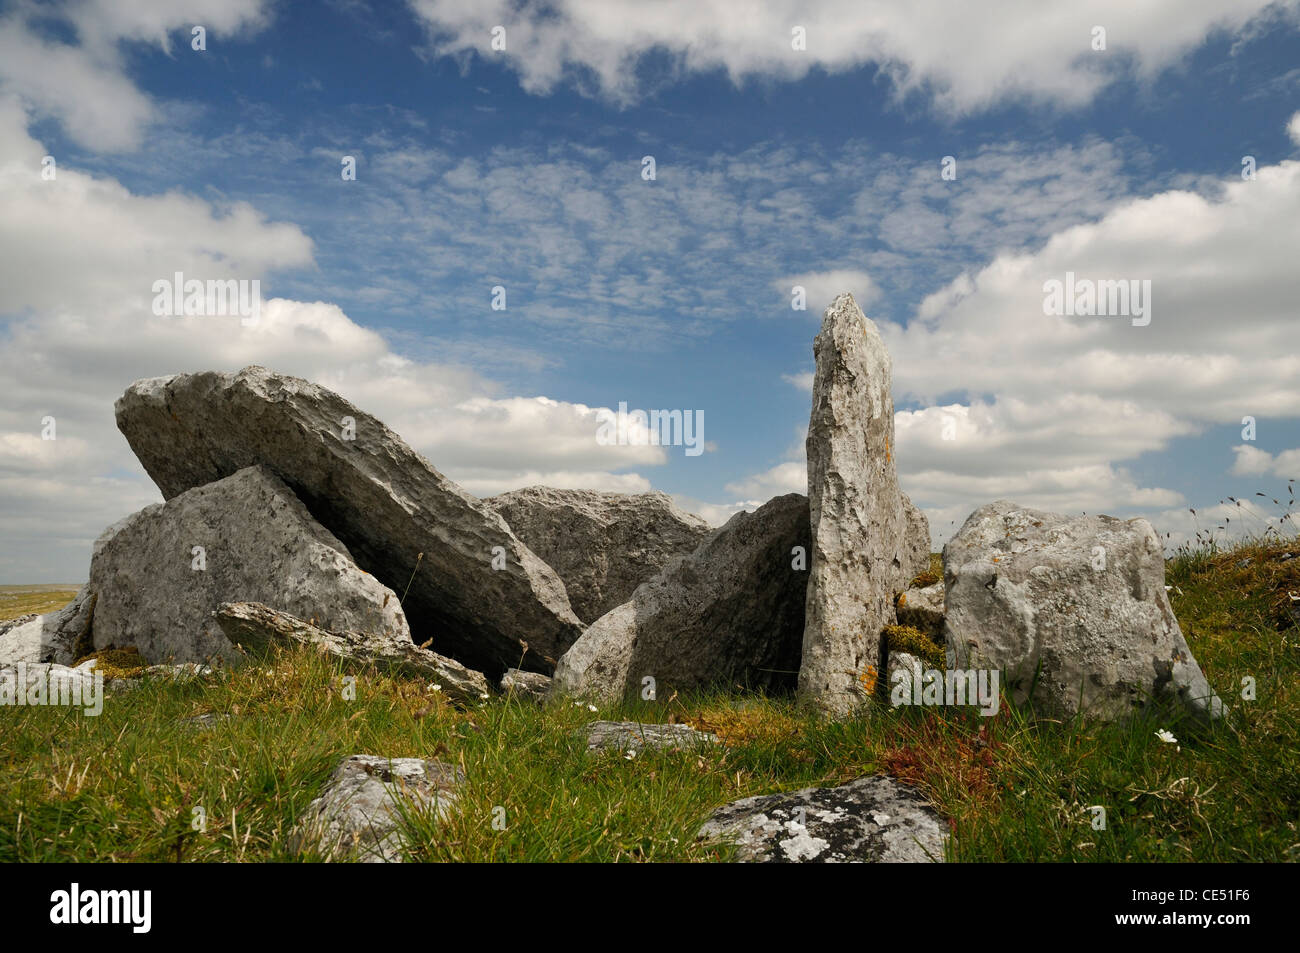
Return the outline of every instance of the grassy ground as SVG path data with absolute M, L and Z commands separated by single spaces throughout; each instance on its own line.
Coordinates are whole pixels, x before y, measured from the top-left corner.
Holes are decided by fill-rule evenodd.
M 111 696 L 97 719 L 69 709 L 0 708 L 0 860 L 288 860 L 285 836 L 339 759 L 356 752 L 434 758 L 461 764 L 467 776 L 459 817 L 441 826 L 419 816 L 410 822 L 416 860 L 705 861 L 725 858 L 727 851 L 695 842 L 694 833 L 712 809 L 738 797 L 843 781 L 886 770 L 922 788 L 951 823 L 950 859 L 962 861 L 1280 861 L 1300 859 L 1300 632 L 1291 621 L 1288 591 L 1300 595 L 1300 559 L 1278 561 L 1286 546 L 1251 545 L 1234 551 L 1182 554 L 1167 569 L 1173 605 L 1199 663 L 1233 714 L 1211 730 L 1145 717 L 1119 725 L 1045 721 L 1005 703 L 997 717 L 934 709 L 878 710 L 841 724 L 816 718 L 783 699 L 713 695 L 607 707 L 597 714 L 568 702 L 544 708 L 525 700 L 495 698 L 472 710 L 458 710 L 420 682 L 348 669 L 306 650 L 288 651 L 210 679 L 177 684 L 157 680 Z M 716 732 L 727 743 L 699 752 L 587 756 L 581 727 L 595 717 L 683 722 Z M 231 716 L 208 728 L 183 726 L 182 719 L 209 712 Z M 340 676 L 357 674 L 357 699 L 342 697 Z M 1106 829 L 1093 829 L 1093 805 L 1106 808 Z M 196 806 L 206 811 L 206 832 L 191 829 Z M 1241 699 L 1245 677 L 1255 679 L 1256 700 Z M 493 828 L 497 808 L 505 808 L 505 830 Z M 1156 731 L 1171 730 L 1177 743 L 1159 741 Z

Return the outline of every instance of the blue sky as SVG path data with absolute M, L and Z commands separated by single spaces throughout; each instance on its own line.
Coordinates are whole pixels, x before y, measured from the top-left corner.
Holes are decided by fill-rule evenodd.
M 134 378 L 257 363 L 325 382 L 386 421 L 447 474 L 482 496 L 535 482 L 634 491 L 660 488 L 712 521 L 803 486 L 802 442 L 818 317 L 837 291 L 852 290 L 893 353 L 901 484 L 930 515 L 937 546 L 975 506 L 1000 497 L 1059 511 L 1148 516 L 1173 542 L 1208 524 L 1263 528 L 1279 512 L 1217 507 L 1225 496 L 1277 495 L 1300 470 L 1300 350 L 1295 345 L 1300 179 L 1300 18 L 1296 3 L 1080 3 L 1063 12 L 1032 4 L 768 3 L 739 16 L 737 4 L 411 2 L 103 4 L 89 1 L 0 7 L 0 197 L 9 211 L 0 230 L 0 366 L 10 383 L 0 414 L 0 582 L 80 580 L 100 529 L 159 497 L 112 424 L 111 402 Z M 179 270 L 198 277 L 260 278 L 268 307 L 257 330 L 223 318 L 160 319 L 148 311 L 150 282 Z M 1153 280 L 1153 322 L 1140 329 L 1119 318 L 1050 318 L 1041 312 L 1042 280 L 1071 270 L 1101 278 Z M 596 446 L 593 413 L 618 406 L 702 410 L 709 452 Z M 207 24 L 207 50 L 190 49 L 192 24 Z M 808 310 L 790 309 L 791 285 L 808 288 Z M 790 50 L 791 24 L 806 26 L 807 50 Z M 489 49 L 492 26 L 506 26 L 507 50 Z M 45 415 L 58 419 L 58 440 L 39 439 Z M 57 158 L 57 180 L 40 179 L 42 156 Z M 1093 26 L 1107 26 L 1107 50 L 1090 48 Z M 1241 440 L 1242 416 L 1257 418 L 1257 440 Z M 357 158 L 356 181 L 340 178 L 343 155 Z M 506 311 L 489 307 L 494 285 L 506 287 Z M 956 180 L 940 178 L 942 157 L 956 158 Z M 656 158 L 656 180 L 641 178 L 644 155 Z M 1240 175 L 1245 155 L 1256 157 L 1255 180 Z

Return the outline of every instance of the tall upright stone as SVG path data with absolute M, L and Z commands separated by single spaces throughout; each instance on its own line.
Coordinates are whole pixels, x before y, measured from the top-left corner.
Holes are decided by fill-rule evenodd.
M 895 621 L 893 595 L 906 587 L 907 522 L 895 469 L 891 359 L 876 328 L 848 293 L 839 296 L 825 312 L 814 346 L 816 364 L 811 415 L 806 445 L 812 544 L 799 694 L 820 709 L 837 714 L 846 714 L 874 691 L 880 663 L 881 630 Z

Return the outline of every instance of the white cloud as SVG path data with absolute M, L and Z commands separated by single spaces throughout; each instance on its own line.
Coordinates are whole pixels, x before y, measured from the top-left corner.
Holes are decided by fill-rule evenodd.
M 54 181 L 40 179 L 41 146 L 27 135 L 23 111 L 11 96 L 0 99 L 0 286 L 0 377 L 5 383 L 5 401 L 0 410 L 0 511 L 6 514 L 5 548 L 0 553 L 0 576 L 33 580 L 84 577 L 90 545 L 102 528 L 159 497 L 114 426 L 113 402 L 133 379 L 203 369 L 233 370 L 254 362 L 321 382 L 385 421 L 452 479 L 464 479 L 471 492 L 492 493 L 533 483 L 638 491 L 649 490 L 649 481 L 627 468 L 664 462 L 666 450 L 655 446 L 601 446 L 597 441 L 597 408 L 548 398 L 500 395 L 498 385 L 461 366 L 410 360 L 394 353 L 380 334 L 356 324 L 335 304 L 266 298 L 257 324 L 244 328 L 239 317 L 160 317 L 151 313 L 152 282 L 181 270 L 191 277 L 264 278 L 281 269 L 313 265 L 312 244 L 296 225 L 269 222 L 247 204 L 221 208 L 184 193 L 137 196 L 117 182 L 61 166 Z M 41 440 L 44 417 L 55 417 L 56 440 Z
M 773 285 L 782 295 L 791 296 L 793 287 L 803 287 L 806 298 L 806 313 L 820 320 L 821 314 L 840 293 L 851 292 L 861 307 L 867 308 L 871 301 L 879 297 L 879 290 L 866 271 L 851 269 L 838 269 L 785 276 L 774 281 Z
M 765 501 L 775 496 L 791 493 L 807 494 L 806 463 L 790 461 L 779 464 L 766 471 L 726 485 L 726 492 L 739 496 L 759 499 Z
M 790 384 L 800 390 L 810 394 L 813 388 L 814 376 L 813 372 L 803 372 L 794 374 L 781 374 L 782 380 Z
M 153 42 L 170 51 L 170 33 L 184 29 L 184 47 L 180 55 L 219 56 L 214 47 L 219 38 L 262 27 L 266 21 L 264 0 L 84 0 L 38 6 L 20 4 L 0 20 L 0 92 L 18 95 L 28 107 L 59 118 L 70 137 L 83 146 L 105 151 L 131 150 L 138 145 L 147 125 L 157 117 L 157 107 L 131 81 L 119 46 L 128 41 Z M 48 39 L 32 29 L 29 17 L 59 19 L 76 33 L 78 44 L 73 46 Z M 190 30 L 194 25 L 203 25 L 209 34 L 207 53 L 190 50 Z M 194 68 L 178 57 L 176 69 Z
M 798 78 L 817 68 L 831 73 L 873 64 L 901 96 L 916 92 L 931 95 L 944 113 L 964 114 L 1014 98 L 1071 107 L 1083 105 L 1115 78 L 1131 71 L 1147 81 L 1200 45 L 1216 28 L 1238 33 L 1269 5 L 1268 0 L 1092 0 L 1084 11 L 1076 4 L 1027 3 L 1022 0 L 955 4 L 947 0 L 882 0 L 867 5 L 855 0 L 785 0 L 745 5 L 742 16 L 730 0 L 567 0 L 523 5 L 507 0 L 409 0 L 428 28 L 431 48 L 436 54 L 504 60 L 517 70 L 526 91 L 543 94 L 569 78 L 622 104 L 635 101 L 657 86 L 642 57 L 651 50 L 668 63 L 668 77 L 723 69 L 737 84 L 752 77 Z M 1091 31 L 1096 24 L 1106 28 L 1107 50 L 1094 52 Z M 507 50 L 491 51 L 492 28 L 506 27 Z M 792 28 L 806 30 L 806 50 L 792 49 Z M 1275 9 L 1294 15 L 1295 0 L 1283 0 Z
M 1244 476 L 1262 476 L 1270 474 L 1288 480 L 1292 479 L 1300 480 L 1300 448 L 1283 451 L 1275 455 L 1247 444 L 1232 447 L 1236 457 L 1230 471 L 1233 475 Z
M 1287 126 L 1287 132 L 1294 145 L 1300 146 L 1300 111 L 1298 111 L 1291 116 Z

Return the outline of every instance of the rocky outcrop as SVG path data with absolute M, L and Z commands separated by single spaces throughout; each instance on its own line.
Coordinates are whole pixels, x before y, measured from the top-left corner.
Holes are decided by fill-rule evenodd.
M 410 634 L 397 595 L 352 563 L 347 547 L 314 520 L 303 505 L 279 479 L 263 468 L 251 467 L 146 508 L 124 524 L 93 556 L 87 588 L 95 595 L 92 630 L 95 649 L 135 647 L 146 662 L 197 662 L 213 657 L 232 657 L 231 644 L 211 615 L 220 603 L 236 601 L 260 602 L 331 629 L 363 631 L 383 639 L 409 642 Z
M 718 742 L 717 736 L 680 724 L 660 724 L 628 722 L 595 721 L 587 726 L 587 753 L 602 751 L 620 752 L 634 756 L 638 752 L 649 750 L 686 750 Z
M 850 294 L 842 294 L 826 311 L 814 347 L 816 360 L 812 410 L 806 444 L 812 544 L 802 661 L 798 684 L 800 695 L 822 710 L 843 715 L 867 697 L 862 688 L 880 667 L 880 632 L 894 621 L 894 597 L 913 577 L 906 572 L 917 557 L 908 555 L 908 526 L 895 469 L 891 359 L 874 324 L 864 316 Z
M 1193 658 L 1169 604 L 1164 586 L 1165 565 L 1160 540 L 1147 520 L 1090 516 L 1070 517 L 1029 509 L 1001 500 L 976 510 L 944 549 L 947 654 L 949 667 L 1001 670 L 1003 686 L 1017 702 L 1031 698 L 1039 711 L 1054 717 L 1084 712 L 1102 719 L 1120 718 L 1155 701 L 1173 701 L 1203 715 L 1218 715 L 1222 707 Z
M 667 494 L 656 492 L 632 495 L 609 492 L 528 487 L 482 501 L 503 517 L 518 538 L 557 572 L 564 583 L 575 614 L 588 623 L 628 600 L 638 586 L 660 573 L 674 558 L 693 552 L 713 530 L 704 520 L 678 509 Z
M 443 822 L 456 810 L 457 790 L 464 778 L 460 769 L 445 764 L 414 758 L 391 759 L 372 755 L 361 754 L 348 757 L 333 772 L 318 798 L 312 801 L 289 838 L 290 849 L 298 852 L 312 850 L 328 860 L 373 863 L 402 863 L 407 845 L 401 824 L 404 813 L 427 812 Z
M 795 547 L 800 547 L 806 560 L 808 541 L 807 500 L 797 493 L 775 498 L 752 513 L 738 513 L 693 553 L 674 562 L 662 573 L 638 588 L 631 600 L 598 619 L 559 661 L 551 691 L 611 701 L 643 688 L 645 678 L 653 678 L 656 692 L 740 683 L 749 687 L 774 688 L 792 685 L 798 666 L 804 616 L 807 573 Z
M 531 648 L 520 667 L 546 672 L 582 631 L 558 576 L 513 535 L 502 518 L 446 478 L 379 421 L 331 391 L 307 381 L 252 366 L 235 374 L 208 372 L 136 381 L 116 404 L 117 424 L 166 499 L 256 465 L 265 465 L 295 492 L 315 518 L 346 544 L 358 564 L 393 590 L 407 592 L 403 603 L 417 641 L 476 669 L 498 673 L 519 662 L 522 638 Z
M 488 696 L 488 683 L 482 674 L 468 669 L 456 661 L 415 645 L 407 638 L 357 631 L 330 631 L 264 605 L 252 602 L 221 604 L 214 614 L 216 622 L 229 640 L 256 653 L 263 653 L 273 644 L 290 645 L 295 644 L 315 646 L 337 657 L 373 666 L 385 671 L 434 680 L 445 693 L 464 701 L 477 701 Z
M 949 827 L 919 794 L 888 776 L 864 777 L 837 788 L 808 788 L 793 792 L 745 798 L 719 809 L 700 830 L 699 839 L 735 845 L 737 862 L 872 863 L 943 862 Z

